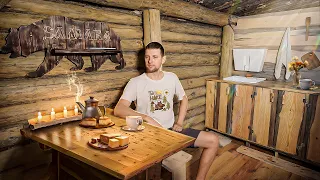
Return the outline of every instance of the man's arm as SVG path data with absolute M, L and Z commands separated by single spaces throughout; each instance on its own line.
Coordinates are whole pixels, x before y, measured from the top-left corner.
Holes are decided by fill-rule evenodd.
M 175 123 L 173 127 L 173 131 L 174 130 L 179 132 L 182 131 L 183 123 L 184 120 L 187 112 L 188 106 L 188 99 L 186 95 L 184 95 L 182 100 L 180 101 L 180 105 L 179 110 L 178 119 Z
M 114 115 L 122 118 L 126 118 L 126 116 L 141 116 L 143 119 L 144 120 L 150 124 L 157 126 L 162 127 L 159 123 L 152 118 L 144 114 L 138 112 L 130 108 L 131 101 L 130 103 L 128 100 L 120 99 L 117 104 L 114 110 Z

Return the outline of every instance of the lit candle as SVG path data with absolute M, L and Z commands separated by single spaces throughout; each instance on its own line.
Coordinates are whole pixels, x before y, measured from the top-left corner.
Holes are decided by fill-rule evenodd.
M 79 115 L 78 114 L 78 110 L 77 105 L 75 105 L 74 112 L 75 116 Z
M 38 112 L 38 123 L 40 123 L 42 119 L 42 117 L 41 112 Z
M 64 107 L 63 114 L 64 118 L 67 118 L 67 110 L 65 106 Z
M 55 118 L 55 113 L 54 108 L 52 108 L 51 115 L 51 120 L 54 120 Z

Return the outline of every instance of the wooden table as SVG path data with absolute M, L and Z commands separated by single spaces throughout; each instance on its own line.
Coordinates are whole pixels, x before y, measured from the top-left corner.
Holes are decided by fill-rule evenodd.
M 53 154 L 53 162 L 57 167 L 57 176 L 60 176 L 60 169 L 67 171 L 75 177 L 83 178 L 85 171 L 92 171 L 87 168 L 92 167 L 97 171 L 92 173 L 105 180 L 112 175 L 110 179 L 115 177 L 121 179 L 129 179 L 145 171 L 145 175 L 147 179 L 160 179 L 161 167 L 161 161 L 171 155 L 192 144 L 195 140 L 194 138 L 178 133 L 144 123 L 145 129 L 139 132 L 127 132 L 120 129 L 125 124 L 125 120 L 112 115 L 108 115 L 115 124 L 115 126 L 101 129 L 93 129 L 80 127 L 78 121 L 32 131 L 28 129 L 22 129 L 21 133 L 26 137 L 50 147 L 55 150 Z M 98 137 L 104 133 L 120 133 L 129 136 L 129 145 L 127 149 L 116 151 L 106 151 L 93 149 L 87 145 L 88 141 L 94 137 Z M 82 166 L 82 170 L 76 170 L 73 167 L 77 164 Z M 97 175 L 98 171 L 106 176 Z

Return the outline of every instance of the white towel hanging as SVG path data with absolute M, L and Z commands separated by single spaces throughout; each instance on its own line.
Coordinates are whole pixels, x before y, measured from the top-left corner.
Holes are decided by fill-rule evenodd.
M 286 72 L 285 79 L 289 79 L 291 72 L 289 72 L 288 65 L 290 63 L 291 59 L 291 52 L 290 33 L 290 28 L 288 27 L 285 32 L 280 45 L 277 55 L 275 71 L 274 76 L 275 74 L 276 79 L 279 79 L 280 77 L 282 65 L 284 65 L 286 68 Z

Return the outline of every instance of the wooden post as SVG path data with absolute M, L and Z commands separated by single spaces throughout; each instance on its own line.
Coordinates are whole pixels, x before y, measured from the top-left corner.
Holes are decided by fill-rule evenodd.
M 146 46 L 148 43 L 153 42 L 157 42 L 161 43 L 161 35 L 160 16 L 160 11 L 156 9 L 149 9 L 143 11 L 144 32 L 144 45 Z
M 222 47 L 221 59 L 220 68 L 220 77 L 222 78 L 227 77 L 232 75 L 233 67 L 233 59 L 232 52 L 234 41 L 234 32 L 231 26 L 227 25 L 223 27 Z

